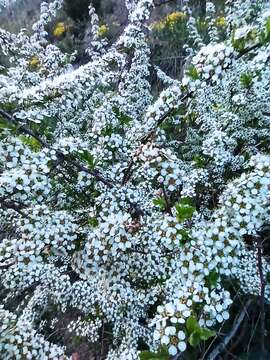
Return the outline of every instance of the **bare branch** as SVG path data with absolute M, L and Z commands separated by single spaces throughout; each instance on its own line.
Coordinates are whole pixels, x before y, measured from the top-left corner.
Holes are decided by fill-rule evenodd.
M 0 270 L 5 270 L 7 269 L 16 263 L 16 260 L 13 258 L 12 258 L 8 260 L 3 263 L 0 263 Z
M 262 257 L 263 248 L 262 243 L 262 239 L 260 235 L 258 235 L 257 237 L 256 235 L 257 255 L 257 263 L 260 281 L 260 306 L 261 310 L 260 321 L 260 329 L 261 335 L 260 333 L 261 350 L 263 354 L 265 350 L 265 281 L 263 272 Z
M 229 343 L 236 334 L 240 327 L 247 313 L 247 310 L 250 306 L 253 300 L 249 299 L 239 315 L 235 321 L 233 326 L 231 330 L 228 334 L 223 340 L 210 354 L 207 359 L 208 360 L 213 360 L 217 359 L 220 355 L 226 348 Z
M 166 203 L 166 207 L 165 211 L 170 215 L 172 216 L 171 205 L 168 198 L 165 188 L 164 184 L 163 186 L 162 184 L 162 189 L 164 196 L 165 201 Z
M 0 203 L 2 207 L 9 209 L 11 209 L 19 213 L 20 215 L 25 216 L 25 215 L 22 211 L 22 209 L 25 207 L 21 204 L 19 204 L 15 202 L 9 200 L 3 199 L 5 198 L 0 197 Z

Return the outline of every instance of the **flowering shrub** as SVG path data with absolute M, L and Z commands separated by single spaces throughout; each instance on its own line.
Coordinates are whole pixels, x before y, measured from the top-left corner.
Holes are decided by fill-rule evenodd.
M 262 0 L 255 9 L 250 1 L 228 1 L 225 22 L 228 39 L 220 41 L 213 21 L 209 21 L 210 43 L 204 44 L 197 31 L 186 1 L 187 25 L 190 29 L 185 72 L 182 82 L 170 78 L 157 68 L 157 74 L 164 83 L 164 89 L 155 99 L 149 82 L 150 54 L 145 27 L 153 5 L 153 0 L 126 0 L 130 22 L 116 43 L 109 48 L 105 38 L 100 39 L 97 15 L 90 6 L 93 40 L 88 50 L 90 61 L 74 70 L 72 64 L 73 56 L 62 53 L 56 45 L 49 44 L 46 26 L 61 6 L 61 0 L 41 4 L 41 16 L 30 35 L 23 30 L 16 36 L 0 29 L 1 52 L 9 58 L 9 67 L 1 68 L 0 81 L 0 177 L 1 231 L 0 254 L 0 355 L 6 359 L 68 359 L 65 344 L 47 339 L 45 325 L 53 330 L 60 314 L 76 310 L 77 318 L 69 322 L 68 331 L 97 344 L 105 326 L 113 335 L 106 359 L 121 359 L 156 358 L 151 352 L 159 352 L 160 359 L 175 355 L 212 337 L 219 325 L 229 319 L 232 300 L 226 285 L 226 278 L 235 281 L 243 293 L 262 296 L 270 301 L 270 286 L 267 282 L 263 294 L 261 282 L 270 270 L 269 264 L 264 257 L 258 266 L 255 240 L 270 219 L 269 197 L 270 173 L 269 135 L 270 122 L 269 87 L 270 14 Z M 213 4 L 208 2 L 208 18 L 214 13 Z M 51 312 L 50 316 L 42 320 L 43 311 Z

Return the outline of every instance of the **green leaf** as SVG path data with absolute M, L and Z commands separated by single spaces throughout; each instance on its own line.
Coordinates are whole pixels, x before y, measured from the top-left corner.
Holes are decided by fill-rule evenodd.
M 86 162 L 89 168 L 92 169 L 95 167 L 95 161 L 93 155 L 88 152 L 87 150 L 84 150 L 77 153 L 78 156 L 81 160 Z
M 266 20 L 266 25 L 265 23 L 266 31 L 266 40 L 269 41 L 270 39 L 270 17 L 267 17 Z
M 216 286 L 219 278 L 219 274 L 215 271 L 217 270 L 212 270 L 207 277 L 206 280 L 207 285 L 211 288 L 217 287 Z
M 166 202 L 164 198 L 156 198 L 158 199 L 154 199 L 153 202 L 154 205 L 159 207 L 162 209 L 160 210 L 165 210 L 166 206 Z
M 245 48 L 245 40 L 246 39 L 242 38 L 235 39 L 235 29 L 234 29 L 232 37 L 232 45 L 234 49 L 240 52 L 242 52 Z
M 101 135 L 104 136 L 111 136 L 114 131 L 113 126 L 110 124 L 109 124 L 101 130 Z
M 83 338 L 82 340 L 82 337 L 78 336 L 73 336 L 72 338 L 72 342 L 77 346 L 79 346 L 82 342 Z
M 196 210 L 196 208 L 191 204 L 193 203 L 191 199 L 189 198 L 182 198 L 180 202 L 179 203 L 175 205 L 177 216 L 177 218 L 179 222 L 183 222 L 186 220 L 190 219 L 193 215 L 193 214 Z
M 198 71 L 194 65 L 190 65 L 192 66 L 189 66 L 186 72 L 186 73 L 192 80 L 196 80 L 200 78 L 200 76 L 198 72 Z
M 156 353 L 148 351 L 142 351 L 139 356 L 140 358 L 140 360 L 169 360 L 170 358 L 168 351 L 166 346 L 162 346 L 160 350 Z
M 36 152 L 40 150 L 41 148 L 41 144 L 34 138 L 29 136 L 21 135 L 20 134 L 19 138 L 22 142 L 23 143 L 28 146 L 31 150 Z
M 213 331 L 207 328 L 200 328 L 199 333 L 200 339 L 206 341 L 211 337 L 215 336 L 215 331 Z
M 16 130 L 16 126 L 15 126 L 12 124 L 8 122 L 3 118 L 0 117 L 0 129 L 5 129 Z
M 119 120 L 119 123 L 122 125 L 128 125 L 132 122 L 132 118 L 127 115 L 119 110 L 119 108 L 115 107 L 114 106 L 113 111 Z
M 98 226 L 98 222 L 97 218 L 93 217 L 94 218 L 89 218 L 87 222 L 90 226 L 94 227 L 94 228 Z
M 199 325 L 196 318 L 193 316 L 191 316 L 187 319 L 186 323 L 186 327 L 189 334 L 193 334 L 192 333 L 199 329 Z
M 180 245 L 184 245 L 191 239 L 190 236 L 189 232 L 187 230 L 183 229 L 178 229 L 177 231 L 177 235 L 178 234 L 181 236 Z
M 203 168 L 205 164 L 205 159 L 199 156 L 200 155 L 195 155 L 192 160 L 195 162 L 197 168 Z
M 194 332 L 189 336 L 188 341 L 191 346 L 194 347 L 198 346 L 198 344 L 199 344 L 201 340 L 199 331 L 196 331 Z
M 143 351 L 140 355 L 140 360 L 166 360 L 170 358 L 167 357 L 160 356 L 157 354 L 155 354 L 148 351 Z
M 240 81 L 241 85 L 245 88 L 250 88 L 252 84 L 253 80 L 252 74 L 250 73 L 242 73 L 240 77 Z

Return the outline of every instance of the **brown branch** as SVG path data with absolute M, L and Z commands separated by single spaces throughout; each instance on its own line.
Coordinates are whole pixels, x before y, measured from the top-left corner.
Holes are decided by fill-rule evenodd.
M 65 160 L 69 162 L 71 164 L 75 166 L 78 170 L 83 171 L 91 175 L 101 182 L 107 186 L 111 188 L 114 186 L 114 183 L 112 182 L 113 181 L 102 176 L 98 170 L 90 170 L 86 167 L 76 160 L 71 160 L 69 159 L 64 155 Z M 62 153 L 61 155 L 63 155 Z
M 233 352 L 242 341 L 246 334 L 247 334 L 248 328 L 248 322 L 249 318 L 247 317 L 245 317 L 244 323 L 243 323 L 241 331 L 237 337 L 236 341 L 234 342 L 233 342 L 228 351 L 229 351 L 230 354 L 233 354 Z
M 260 333 L 261 350 L 263 354 L 265 350 L 265 281 L 263 272 L 262 257 L 263 250 L 262 239 L 260 235 L 258 235 L 257 237 L 256 235 L 257 255 L 257 263 L 260 281 L 260 308 L 261 312 L 260 319 Z
M 57 150 L 56 153 L 57 157 L 62 161 L 64 160 L 70 163 L 78 169 L 78 170 L 83 171 L 91 175 L 99 181 L 101 182 L 105 185 L 109 187 L 113 187 L 113 182 L 109 179 L 106 178 L 102 176 L 98 170 L 91 170 L 84 166 L 79 162 L 75 160 L 70 159 L 67 155 L 63 154 L 61 151 Z M 20 124 L 18 120 L 12 115 L 8 113 L 2 109 L 0 109 L 0 115 L 2 115 L 7 121 L 16 126 L 18 127 L 16 128 L 25 134 L 26 134 L 34 138 L 44 147 L 50 149 L 50 145 L 37 134 L 29 128 L 27 126 Z
M 5 270 L 7 269 L 16 263 L 16 260 L 14 258 L 10 258 L 12 259 L 8 259 L 10 260 L 3 263 L 0 263 L 0 270 Z
M 235 321 L 233 326 L 231 330 L 228 334 L 223 340 L 210 354 L 207 359 L 208 360 L 215 360 L 215 359 L 219 358 L 220 354 L 224 351 L 229 343 L 236 334 L 240 327 L 246 315 L 247 311 L 247 310 L 250 306 L 252 302 L 251 298 L 247 302 L 245 307 L 244 307 Z
M 239 53 L 236 57 L 236 59 L 238 59 L 245 55 L 246 54 L 262 46 L 263 44 L 259 42 L 250 47 L 245 49 Z
M 1 115 L 13 125 L 18 127 L 18 131 L 19 130 L 25 134 L 30 136 L 34 138 L 44 147 L 48 147 L 48 144 L 35 133 L 30 129 L 23 125 L 19 123 L 17 119 L 12 115 L 8 113 L 2 109 L 0 109 L 0 115 Z
M 170 215 L 172 216 L 171 206 L 166 192 L 165 187 L 166 186 L 162 185 L 162 189 L 164 196 L 164 198 L 166 203 L 166 207 L 165 211 Z
M 21 210 L 25 207 L 21 204 L 18 204 L 12 201 L 4 199 L 3 197 L 0 197 L 0 203 L 4 208 L 11 209 L 19 213 L 20 215 L 25 216 L 25 215 Z

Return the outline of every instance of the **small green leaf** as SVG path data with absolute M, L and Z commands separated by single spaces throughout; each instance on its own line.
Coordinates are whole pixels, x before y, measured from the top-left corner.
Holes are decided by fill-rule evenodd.
M 177 234 L 179 234 L 181 236 L 180 245 L 185 245 L 190 239 L 190 235 L 188 231 L 184 229 L 179 229 L 177 230 Z
M 29 136 L 21 135 L 20 134 L 19 138 L 22 142 L 23 143 L 29 147 L 32 151 L 36 152 L 40 150 L 41 148 L 41 144 L 34 138 Z
M 77 346 L 79 346 L 80 345 L 82 341 L 82 337 L 78 336 L 73 336 L 72 338 L 72 342 Z
M 241 85 L 245 88 L 250 88 L 252 84 L 253 80 L 252 74 L 248 73 L 242 73 L 240 77 L 240 81 Z
M 82 150 L 84 151 L 79 151 L 77 154 L 79 158 L 83 161 L 85 161 L 90 169 L 93 169 L 95 166 L 95 161 L 93 155 L 88 152 L 87 150 Z
M 232 37 L 232 45 L 234 49 L 240 52 L 242 52 L 245 48 L 245 38 L 239 38 L 235 39 L 235 29 L 234 29 Z
M 117 117 L 118 119 L 120 124 L 123 125 L 128 125 L 132 122 L 132 118 L 127 115 L 119 110 L 119 107 L 118 109 L 115 105 L 115 107 L 113 107 L 113 111 Z
M 270 17 L 267 17 L 266 20 L 266 25 L 265 23 L 266 31 L 266 40 L 268 40 L 269 42 L 270 38 Z
M 200 339 L 206 341 L 211 337 L 215 336 L 215 331 L 213 331 L 207 328 L 200 328 L 199 335 L 200 335 Z
M 166 202 L 164 198 L 156 198 L 158 199 L 154 199 L 153 202 L 154 205 L 159 207 L 162 209 L 160 210 L 165 210 L 166 206 Z
M 192 66 L 189 66 L 186 72 L 186 73 L 192 80 L 196 80 L 200 78 L 200 76 L 198 72 L 198 71 L 194 65 L 190 65 Z
M 193 334 L 192 333 L 199 329 L 199 325 L 196 318 L 193 316 L 191 316 L 187 319 L 186 323 L 186 327 L 189 334 Z
M 3 118 L 0 117 L 0 129 L 7 129 L 15 131 L 16 130 L 16 126 L 8 122 Z
M 164 346 L 159 350 L 160 351 L 156 353 L 148 351 L 142 351 L 139 356 L 140 360 L 169 360 L 170 358 L 168 351 L 166 346 Z
M 177 215 L 177 218 L 179 222 L 182 222 L 191 218 L 196 209 L 193 205 L 192 207 L 192 200 L 189 198 L 182 198 L 180 202 L 175 206 Z
M 215 271 L 217 270 L 212 270 L 207 277 L 206 282 L 209 287 L 212 288 L 216 287 L 219 277 L 219 274 Z
M 106 127 L 102 128 L 101 133 L 102 136 L 111 136 L 114 131 L 113 126 L 110 124 L 109 123 Z
M 196 155 L 193 157 L 193 161 L 195 162 L 197 168 L 203 168 L 205 164 L 205 159 L 199 156 L 200 155 Z
M 188 341 L 191 346 L 194 347 L 198 346 L 198 344 L 199 344 L 201 340 L 199 331 L 196 331 L 194 332 L 189 336 Z
M 94 228 L 98 226 L 98 222 L 97 218 L 93 217 L 94 218 L 89 218 L 87 222 L 90 226 L 94 227 Z

